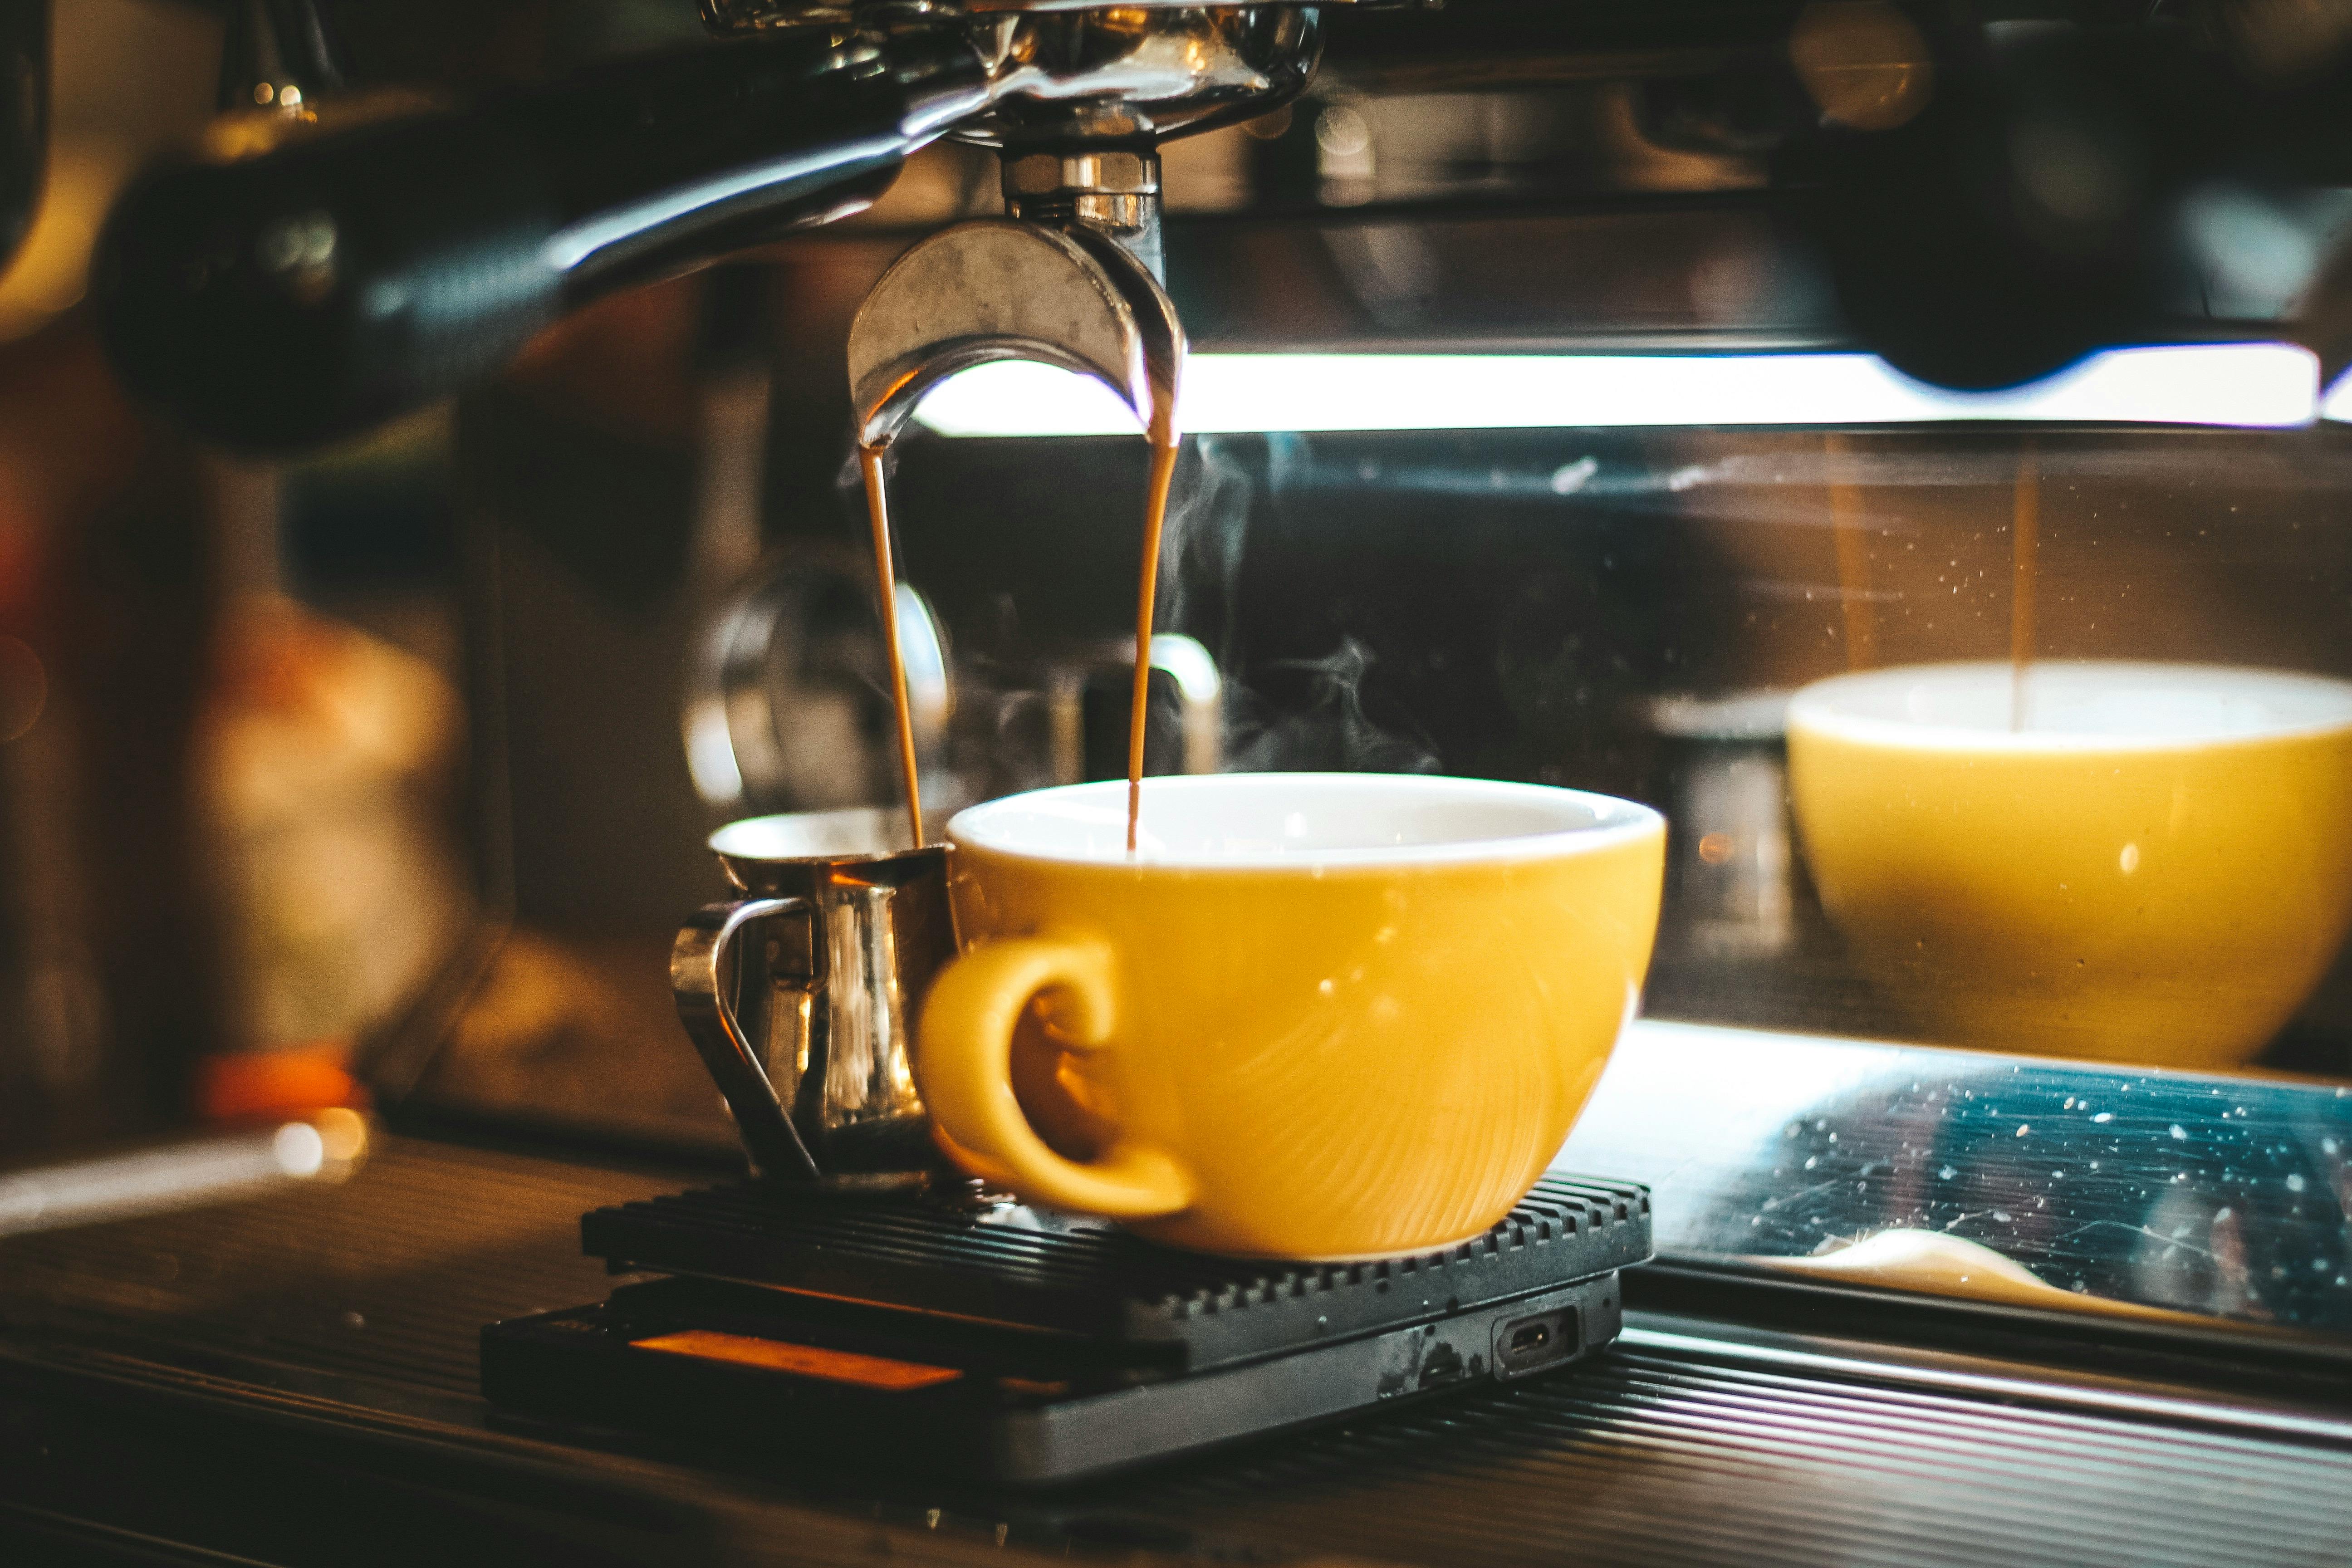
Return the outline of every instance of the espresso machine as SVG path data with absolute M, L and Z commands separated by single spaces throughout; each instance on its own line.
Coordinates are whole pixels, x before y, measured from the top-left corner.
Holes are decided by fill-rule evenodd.
M 2084 1328 L 2030 1298 L 1990 1313 L 2123 1381 L 2190 1373 L 2223 1297 L 2267 1314 L 2228 1364 L 2242 1371 L 2327 1313 L 2338 1246 L 2228 1228 L 2247 1119 L 2338 1140 L 2291 1091 L 2161 1079 L 2150 1131 L 2049 1065 L 1922 1068 L 1895 1046 L 1900 1115 L 1855 1097 L 1721 1134 L 1685 1105 L 1818 1066 L 1822 1040 L 1936 1044 L 1935 1025 L 1865 978 L 1825 913 L 1790 813 L 1784 712 L 1794 688 L 1848 668 L 2006 654 L 2019 498 L 2039 500 L 2045 657 L 2210 659 L 2347 677 L 2348 533 L 2334 525 L 2352 342 L 2352 23 L 2329 5 L 1720 0 L 1623 6 L 1522 0 L 1207 6 L 926 0 L 605 5 L 576 45 L 546 6 L 489 6 L 405 42 L 367 5 L 238 5 L 208 147 L 131 184 L 100 243 L 89 307 L 114 366 L 151 410 L 210 443 L 299 475 L 318 450 L 395 452 L 457 499 L 443 591 L 461 636 L 477 931 L 358 1059 L 393 1136 L 488 1150 L 444 1182 L 398 1165 L 404 1205 L 445 1205 L 466 1244 L 431 1251 L 410 1215 L 367 1212 L 405 1271 L 347 1311 L 411 1338 L 378 1351 L 343 1317 L 300 1318 L 362 1221 L 222 1307 L 193 1284 L 124 1283 L 214 1313 L 168 1397 L 261 1343 L 271 1420 L 349 1402 L 371 1443 L 404 1421 L 487 1427 L 500 1465 L 580 1466 L 668 1521 L 675 1490 L 807 1475 L 808 1552 L 871 1550 L 837 1497 L 891 1547 L 1243 1552 L 1335 1549 L 1439 1561 L 1591 1545 L 1597 1561 L 1726 1555 L 1784 1529 L 1819 1561 L 1868 1531 L 1895 1562 L 1955 1483 L 1890 1472 L 1910 1514 L 1853 1522 L 1831 1459 L 1806 1500 L 1722 1476 L 1902 1385 L 1868 1452 L 1955 1391 L 2013 1394 L 1982 1363 L 1922 1355 L 1887 1373 L 1859 1347 L 1936 1310 L 1792 1275 L 1901 1204 L 1990 1241 L 2063 1233 L 2068 1281 L 2129 1307 Z M 1667 910 L 1643 1000 L 1653 1044 L 1704 1038 L 1706 1071 L 1637 1073 L 1509 1220 L 1463 1249 L 1379 1264 L 1272 1264 L 1175 1255 L 923 1167 L 919 1106 L 884 1104 L 871 1159 L 808 1111 L 808 1060 L 779 1047 L 825 946 L 751 840 L 706 837 L 761 814 L 862 815 L 869 839 L 897 804 L 877 590 L 895 605 L 930 810 L 1117 772 L 1145 419 L 1180 373 L 1186 426 L 1152 688 L 1151 771 L 1425 769 L 1629 795 L 1671 814 Z M 2346 1076 L 2352 1034 L 2339 971 L 2265 1049 L 2264 1070 Z M 2091 1215 L 2027 1134 L 2082 1121 L 2083 1149 L 2157 1194 Z M 901 581 L 873 581 L 851 458 L 888 439 Z M 2326 1230 L 2330 1168 L 2280 1152 L 2267 1223 Z M 554 1222 L 527 1280 L 487 1263 L 507 1205 Z M 1625 1513 L 1558 1456 L 1624 1435 Z M 2060 1503 L 1935 1529 L 2040 1531 L 2095 1561 Z M 870 921 L 906 891 L 849 878 L 820 892 Z M 1324 1432 L 1097 1481 L 1146 1462 L 1322 1423 Z M 1473 1469 L 1499 1505 L 1468 1534 L 1449 1466 Z M 999 1503 L 1001 1482 L 1095 1485 L 1067 1503 Z M 2086 1425 L 2135 1399 L 2103 1383 L 2063 1408 Z M 1649 1206 L 1685 1171 L 1727 1172 L 1718 1190 Z M 1943 1095 L 1977 1120 L 1924 1138 Z M 1936 1352 L 1990 1342 L 1976 1318 Z
M 857 445 L 887 448 L 934 386 L 977 365 L 1028 361 L 1092 376 L 1162 440 L 1172 437 L 1188 341 L 1164 282 L 1161 143 L 1279 111 L 1308 86 L 1322 46 L 1316 7 L 839 8 L 712 4 L 704 19 L 726 46 L 618 65 L 468 116 L 341 106 L 293 80 L 268 82 L 276 110 L 244 156 L 153 174 L 118 203 L 98 267 L 108 348 L 131 382 L 213 439 L 263 450 L 342 437 L 493 371 L 562 313 L 613 289 L 867 206 L 913 151 L 945 135 L 995 153 L 1005 215 L 950 224 L 901 256 L 866 294 L 847 335 L 847 389 Z M 880 843 L 834 843 L 841 815 L 772 819 L 787 838 L 817 822 L 823 842 L 761 850 L 755 821 L 712 840 L 746 899 L 708 910 L 679 934 L 669 967 L 681 1016 L 752 1156 L 753 1182 L 588 1215 L 583 1240 L 615 1271 L 660 1274 L 595 1306 L 494 1324 L 483 1333 L 483 1390 L 497 1406 L 536 1419 L 714 1433 L 761 1449 L 803 1442 L 1024 1482 L 1060 1481 L 1377 1405 L 1554 1370 L 1609 1343 L 1618 1324 L 1617 1270 L 1647 1256 L 1647 1203 L 1639 1186 L 1552 1176 L 1485 1238 L 1438 1255 L 1365 1264 L 1194 1259 L 991 1194 L 943 1164 L 908 1082 L 908 1026 L 933 967 L 951 954 L 940 849 L 883 858 Z M 775 644 L 807 654 L 821 562 L 786 559 L 748 599 L 711 615 L 684 731 L 705 802 L 729 807 L 780 771 L 761 757 L 811 752 L 809 727 L 773 707 Z M 1215 665 L 1197 643 L 1171 637 L 1151 652 L 1173 689 L 1178 765 L 1213 770 L 1222 746 Z M 1081 764 L 1088 661 L 1082 648 L 1047 671 L 1052 766 L 1068 775 Z M 927 605 L 909 595 L 898 647 L 926 692 L 949 679 Z

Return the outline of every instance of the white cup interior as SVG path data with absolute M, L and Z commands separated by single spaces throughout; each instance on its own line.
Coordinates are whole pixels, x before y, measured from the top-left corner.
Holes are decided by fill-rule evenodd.
M 1421 775 L 1362 773 L 1240 773 L 1150 778 L 1144 782 L 1138 858 L 1150 864 L 1232 868 L 1403 864 L 1534 857 L 1581 851 L 1653 829 L 1662 820 L 1646 807 L 1612 797 L 1534 784 Z M 971 807 L 950 822 L 949 836 L 959 844 L 1029 858 L 1125 864 L 1128 786 L 1120 780 L 1031 792 Z
M 2037 661 L 2028 666 L 2021 687 L 2011 663 L 1983 661 L 1893 668 L 1832 678 L 1801 689 L 1789 705 L 1789 728 L 1892 745 L 1925 748 L 2081 750 L 2173 747 L 2352 727 L 2352 684 L 2312 675 L 2215 665 L 2107 661 Z
M 895 809 L 860 807 L 828 811 L 777 815 L 740 820 L 717 829 L 706 842 L 715 853 L 743 859 L 781 860 L 887 854 L 908 847 L 905 813 Z

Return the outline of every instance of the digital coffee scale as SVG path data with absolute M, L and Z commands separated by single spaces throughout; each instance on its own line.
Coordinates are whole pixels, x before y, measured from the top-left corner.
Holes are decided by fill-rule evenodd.
M 879 1196 L 743 1183 L 596 1210 L 583 1216 L 583 1248 L 616 1272 L 661 1276 L 620 1287 L 604 1302 L 491 1324 L 482 1331 L 482 1389 L 499 1409 L 537 1418 L 718 1441 L 733 1453 L 794 1454 L 1033 1484 L 1068 1481 L 1215 1445 L 1563 1367 L 1613 1341 L 1622 1324 L 1618 1271 L 1652 1256 L 1650 1202 L 1644 1187 L 1553 1173 L 1483 1237 L 1441 1251 L 1363 1263 L 1283 1263 L 1176 1252 L 1096 1222 L 1052 1215 L 962 1187 Z

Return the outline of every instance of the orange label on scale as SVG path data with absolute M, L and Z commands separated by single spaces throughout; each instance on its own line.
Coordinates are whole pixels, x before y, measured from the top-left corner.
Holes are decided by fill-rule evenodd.
M 709 1331 L 687 1331 L 633 1342 L 632 1348 L 684 1355 L 890 1391 L 908 1391 L 954 1381 L 962 1375 L 961 1371 L 794 1343 Z

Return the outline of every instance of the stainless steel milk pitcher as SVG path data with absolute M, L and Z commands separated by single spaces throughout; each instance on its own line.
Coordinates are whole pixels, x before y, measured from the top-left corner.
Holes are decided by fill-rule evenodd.
M 746 896 L 699 910 L 677 934 L 670 968 L 675 999 L 687 1031 L 725 1099 L 757 1170 L 773 1180 L 848 1186 L 911 1184 L 943 1168 L 913 1078 L 911 1055 L 916 1013 L 935 973 L 955 953 L 944 845 L 893 852 L 885 847 L 903 836 L 898 814 L 866 809 L 757 817 L 724 826 L 709 840 L 728 877 Z

